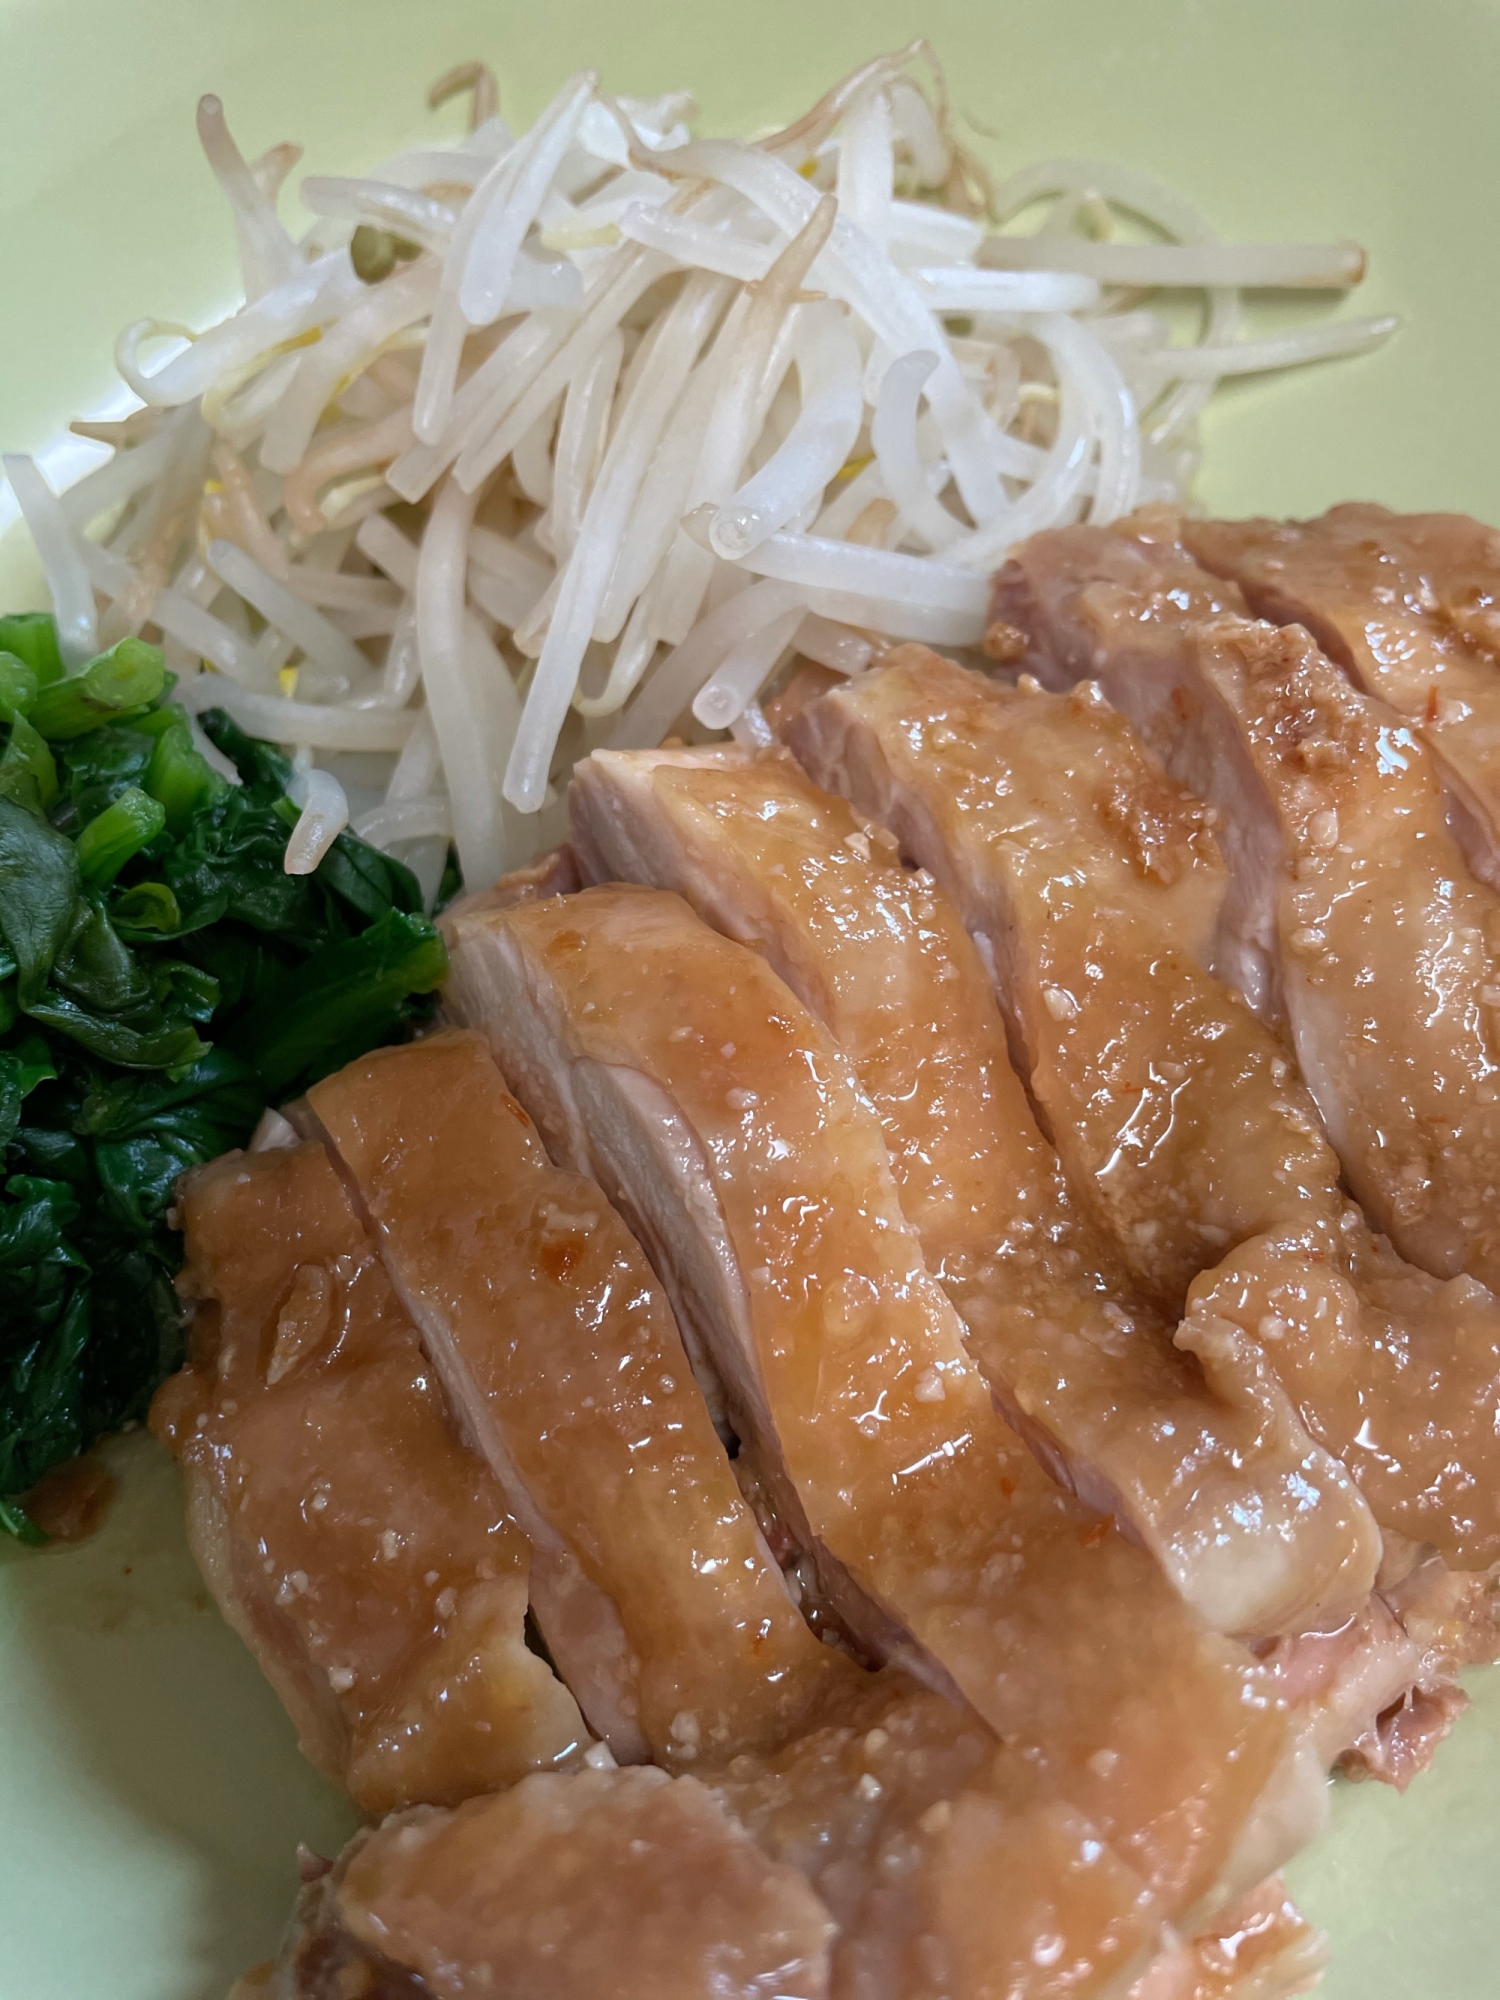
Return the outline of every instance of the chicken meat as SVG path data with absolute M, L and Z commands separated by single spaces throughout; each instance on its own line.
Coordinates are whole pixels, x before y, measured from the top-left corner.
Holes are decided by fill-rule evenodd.
M 1345 503 L 1313 521 L 1183 521 L 1183 541 L 1200 566 L 1237 584 L 1257 618 L 1302 626 L 1362 690 L 1392 707 L 1426 744 L 1448 790 L 1452 826 L 1475 873 L 1500 888 L 1500 593 L 1500 534 L 1464 515 L 1401 515 L 1367 503 Z
M 1207 968 L 1226 882 L 1203 806 L 1170 780 L 1092 682 L 1067 695 L 999 686 L 911 648 L 878 672 L 811 705 L 793 726 L 794 747 L 816 775 L 892 826 L 904 848 L 945 880 L 990 958 L 1070 1177 L 1143 1282 L 1170 1298 L 1189 1287 L 1190 1313 L 1179 1336 L 1211 1345 L 1228 1328 L 1264 1348 L 1318 1440 L 1347 1465 L 1383 1526 L 1436 1546 L 1459 1567 L 1480 1568 L 1500 1556 L 1500 1486 L 1493 1477 L 1500 1324 L 1491 1294 L 1471 1279 L 1434 1287 L 1374 1240 L 1340 1192 L 1336 1163 L 1290 1047 Z M 1236 620 L 1236 628 L 1289 644 L 1280 634 Z M 1138 645 L 1140 617 L 1121 626 Z
M 593 1725 L 616 1752 L 680 1766 L 780 1744 L 817 1704 L 848 1663 L 815 1640 L 795 1605 L 743 1499 L 690 1370 L 668 1306 L 641 1251 L 594 1183 L 554 1167 L 478 1034 L 453 1030 L 365 1057 L 311 1089 L 310 1105 L 358 1191 L 397 1287 L 463 1420 L 534 1546 L 532 1597 L 548 1647 Z
M 1268 1321 L 1285 1376 L 1317 1432 L 1345 1456 L 1386 1527 L 1435 1543 L 1450 1562 L 1474 1568 L 1500 1557 L 1494 1497 L 1500 1490 L 1500 1303 L 1464 1270 L 1490 1268 L 1471 1246 L 1487 1237 L 1489 1172 L 1484 1078 L 1465 1077 L 1462 1058 L 1489 1059 L 1472 961 L 1494 897 L 1468 875 L 1442 824 L 1442 803 L 1419 741 L 1349 685 L 1304 636 L 1245 621 L 1213 603 L 1222 590 L 1184 551 L 1175 514 L 1153 509 L 1107 530 L 1074 529 L 1034 538 L 1001 575 L 1000 592 L 1055 678 L 1092 672 L 1172 773 L 1206 801 L 1232 870 L 1214 952 L 1266 1014 L 1284 1017 L 1352 1186 L 1415 1263 L 1407 1263 L 1344 1202 L 1332 1149 L 1304 1180 L 1352 1288 L 1329 1300 L 1321 1358 L 1274 1313 Z M 1411 940 L 1394 953 L 1375 942 L 1391 929 Z
M 1341 1620 L 1363 1601 L 1374 1575 L 1379 1538 L 1346 1473 L 1313 1443 L 1254 1343 L 1222 1342 L 1209 1380 L 1197 1360 L 1172 1343 L 1172 1323 L 1138 1298 L 1077 1214 L 1009 1059 L 993 993 L 955 910 L 930 876 L 901 868 L 892 837 L 813 784 L 786 755 L 729 749 L 596 754 L 576 768 L 570 799 L 574 848 L 585 875 L 676 889 L 714 927 L 758 949 L 836 1039 L 881 1117 L 902 1208 L 965 1323 L 969 1346 L 1009 1419 L 1083 1498 L 1127 1523 L 1191 1603 L 1218 1629 L 1263 1634 Z
M 508 2000 L 802 2000 L 826 2000 L 832 1921 L 798 1870 L 770 1860 L 695 1779 L 642 1768 L 530 1776 L 505 1793 L 472 1799 L 455 1809 L 416 1808 L 357 1835 L 336 1863 L 304 1888 L 274 1976 L 277 2000 L 459 2000 L 478 1993 L 504 1994 Z
M 1256 1883 L 1318 1822 L 1322 1784 L 1248 1653 L 1200 1627 L 1150 1559 L 1051 1482 L 998 1416 L 897 1201 L 879 1121 L 825 1032 L 759 955 L 706 929 L 676 896 L 618 886 L 458 920 L 447 1004 L 489 1035 L 504 1071 L 556 1158 L 598 1180 L 641 1237 L 680 1316 L 696 1324 L 725 1381 L 738 1433 L 754 1441 L 771 1479 L 780 1522 L 815 1559 L 851 1630 L 875 1656 L 903 1662 L 939 1692 L 963 1696 L 1014 1752 L 1034 1795 L 1082 1813 L 1141 1876 L 1169 1915 Z
M 420 1343 L 323 1147 L 308 1143 L 262 1153 L 230 1153 L 191 1174 L 179 1195 L 187 1250 L 183 1289 L 198 1302 L 189 1365 L 157 1392 L 151 1425 L 177 1456 L 187 1487 L 189 1535 L 204 1579 L 287 1707 L 307 1758 L 374 1814 L 417 1801 L 449 1803 L 576 1757 L 590 1740 L 573 1698 L 524 1639 L 530 1551 L 488 1469 L 459 1441 Z

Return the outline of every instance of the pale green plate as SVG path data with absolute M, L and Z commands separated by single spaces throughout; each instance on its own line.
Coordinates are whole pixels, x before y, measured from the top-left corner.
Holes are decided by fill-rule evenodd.
M 499 72 L 506 108 L 525 117 L 584 62 L 626 93 L 690 85 L 719 129 L 749 129 L 798 108 L 855 61 L 925 32 L 947 60 L 956 105 L 995 135 L 983 148 L 1000 169 L 1059 152 L 1123 159 L 1161 172 L 1240 240 L 1359 238 L 1372 254 L 1359 310 L 1400 310 L 1408 329 L 1380 356 L 1239 390 L 1211 415 L 1201 496 L 1218 511 L 1308 512 L 1351 496 L 1500 517 L 1500 254 L 1493 209 L 1500 178 L 1500 12 L 1491 0 L 1036 0 L 1025 9 L 983 0 L 689 0 L 552 0 L 527 7 L 443 0 L 0 0 L 0 442 L 34 450 L 111 396 L 110 344 L 119 326 L 146 313 L 204 324 L 232 302 L 233 265 L 224 211 L 195 147 L 191 107 L 200 91 L 218 90 L 248 151 L 289 136 L 307 144 L 307 171 L 356 171 L 425 127 L 424 82 L 455 60 L 482 52 Z M 6 1552 L 0 1573 L 0 2000 L 208 2000 L 273 1943 L 295 1886 L 295 1842 L 330 1850 L 351 1824 L 348 1809 L 301 1764 L 278 1704 L 205 1598 L 181 1541 L 174 1474 L 146 1440 L 118 1444 L 127 1497 L 98 1541 L 78 1551 Z M 1333 1834 L 1291 1871 L 1304 1905 L 1335 1942 L 1328 2000 L 1493 2000 L 1500 1991 L 1500 1673 L 1473 1677 L 1474 1709 L 1405 1799 L 1375 1786 L 1336 1788 Z M 41 602 L 27 552 L 12 538 L 0 551 L 0 603 Z

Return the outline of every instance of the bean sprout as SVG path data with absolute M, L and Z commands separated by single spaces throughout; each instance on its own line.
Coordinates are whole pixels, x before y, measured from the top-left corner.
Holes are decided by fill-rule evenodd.
M 35 462 L 29 456 L 6 454 L 3 468 L 33 538 L 53 602 L 60 646 L 67 664 L 76 665 L 88 660 L 97 650 L 98 634 L 94 598 L 84 560 L 60 502 Z
M 299 818 L 288 841 L 283 868 L 287 874 L 302 875 L 313 873 L 349 820 L 349 805 L 343 787 L 329 771 L 314 769 L 296 772 L 288 788 L 288 796 L 300 809 Z
M 1224 244 L 1198 209 L 1136 168 L 1089 160 L 1047 159 L 994 186 L 951 134 L 945 88 L 916 44 L 861 65 L 796 120 L 757 142 L 691 135 L 689 97 L 612 98 L 580 72 L 526 131 L 504 123 L 490 70 L 468 62 L 438 80 L 433 100 L 470 92 L 473 128 L 458 144 L 409 146 L 359 174 L 302 181 L 311 229 L 289 232 L 276 207 L 299 150 L 284 142 L 247 165 L 214 97 L 199 106 L 199 136 L 233 218 L 245 303 L 206 330 L 142 318 L 119 335 L 116 366 L 145 408 L 79 429 L 115 452 L 60 500 L 29 458 L 5 461 L 47 575 L 70 663 L 126 628 L 162 638 L 192 715 L 222 705 L 243 727 L 297 749 L 301 811 L 287 867 L 313 866 L 349 812 L 326 760 L 353 752 L 393 760 L 359 779 L 359 829 L 380 844 L 409 848 L 434 892 L 450 836 L 472 887 L 528 856 L 555 821 L 578 744 L 653 745 L 684 722 L 762 742 L 761 693 L 790 649 L 845 675 L 864 671 L 888 638 L 969 648 L 983 636 L 988 572 L 1023 535 L 1076 520 L 1106 522 L 1149 499 L 1182 500 L 1197 459 L 1197 418 L 1222 379 L 1368 351 L 1396 322 L 1339 316 L 1253 339 L 1241 337 L 1242 295 L 1259 287 L 1350 289 L 1365 269 L 1355 244 Z M 1156 308 L 1155 291 L 1204 302 L 1195 339 Z

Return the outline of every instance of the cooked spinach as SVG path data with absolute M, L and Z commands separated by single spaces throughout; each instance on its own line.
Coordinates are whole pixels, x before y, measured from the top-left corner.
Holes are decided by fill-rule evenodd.
M 282 861 L 297 811 L 285 795 L 292 767 L 273 746 L 247 738 L 221 710 L 200 719 L 241 780 L 233 785 L 201 755 L 159 650 L 132 638 L 67 676 L 49 617 L 0 617 L 0 1308 L 0 1531 L 38 1539 L 20 1499 L 50 1467 L 144 1412 L 154 1387 L 181 1357 L 181 1317 L 172 1282 L 181 1259 L 171 1208 L 180 1173 L 247 1139 L 268 1101 L 283 1099 L 419 1019 L 446 970 L 445 952 L 409 870 L 345 832 L 310 876 L 288 876 Z

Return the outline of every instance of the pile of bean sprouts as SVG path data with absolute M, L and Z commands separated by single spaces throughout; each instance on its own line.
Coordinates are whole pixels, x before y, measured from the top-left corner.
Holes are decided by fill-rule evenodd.
M 1195 471 L 1197 417 L 1223 377 L 1363 350 L 1386 337 L 1394 321 L 1330 319 L 1267 339 L 1241 339 L 1241 292 L 1258 287 L 1348 288 L 1363 272 L 1356 245 L 1224 246 L 1198 211 L 1139 171 L 1090 161 L 1051 160 L 994 185 L 954 136 L 941 76 L 922 44 L 866 63 L 792 124 L 753 141 L 691 137 L 689 97 L 613 98 L 585 71 L 518 137 L 500 115 L 491 72 L 468 63 L 435 84 L 432 99 L 470 92 L 473 128 L 460 143 L 401 151 L 359 178 L 307 177 L 299 194 L 311 223 L 287 226 L 278 203 L 301 149 L 284 144 L 247 163 L 212 96 L 198 106 L 198 134 L 233 216 L 246 303 L 206 331 L 146 319 L 120 334 L 116 366 L 141 405 L 121 422 L 74 426 L 114 454 L 59 498 L 30 458 L 4 461 L 43 564 L 68 658 L 79 662 L 129 632 L 160 639 L 191 713 L 219 704 L 250 732 L 293 749 L 300 819 L 286 852 L 290 872 L 310 871 L 343 825 L 411 862 L 433 895 L 451 839 L 467 883 L 480 886 L 560 836 L 568 768 L 594 746 L 654 746 L 671 732 L 768 740 L 759 695 L 795 655 L 852 676 L 901 639 L 964 650 L 984 640 L 988 573 L 1032 531 L 1184 497 Z M 1199 297 L 1197 338 L 1178 342 L 1160 301 Z

